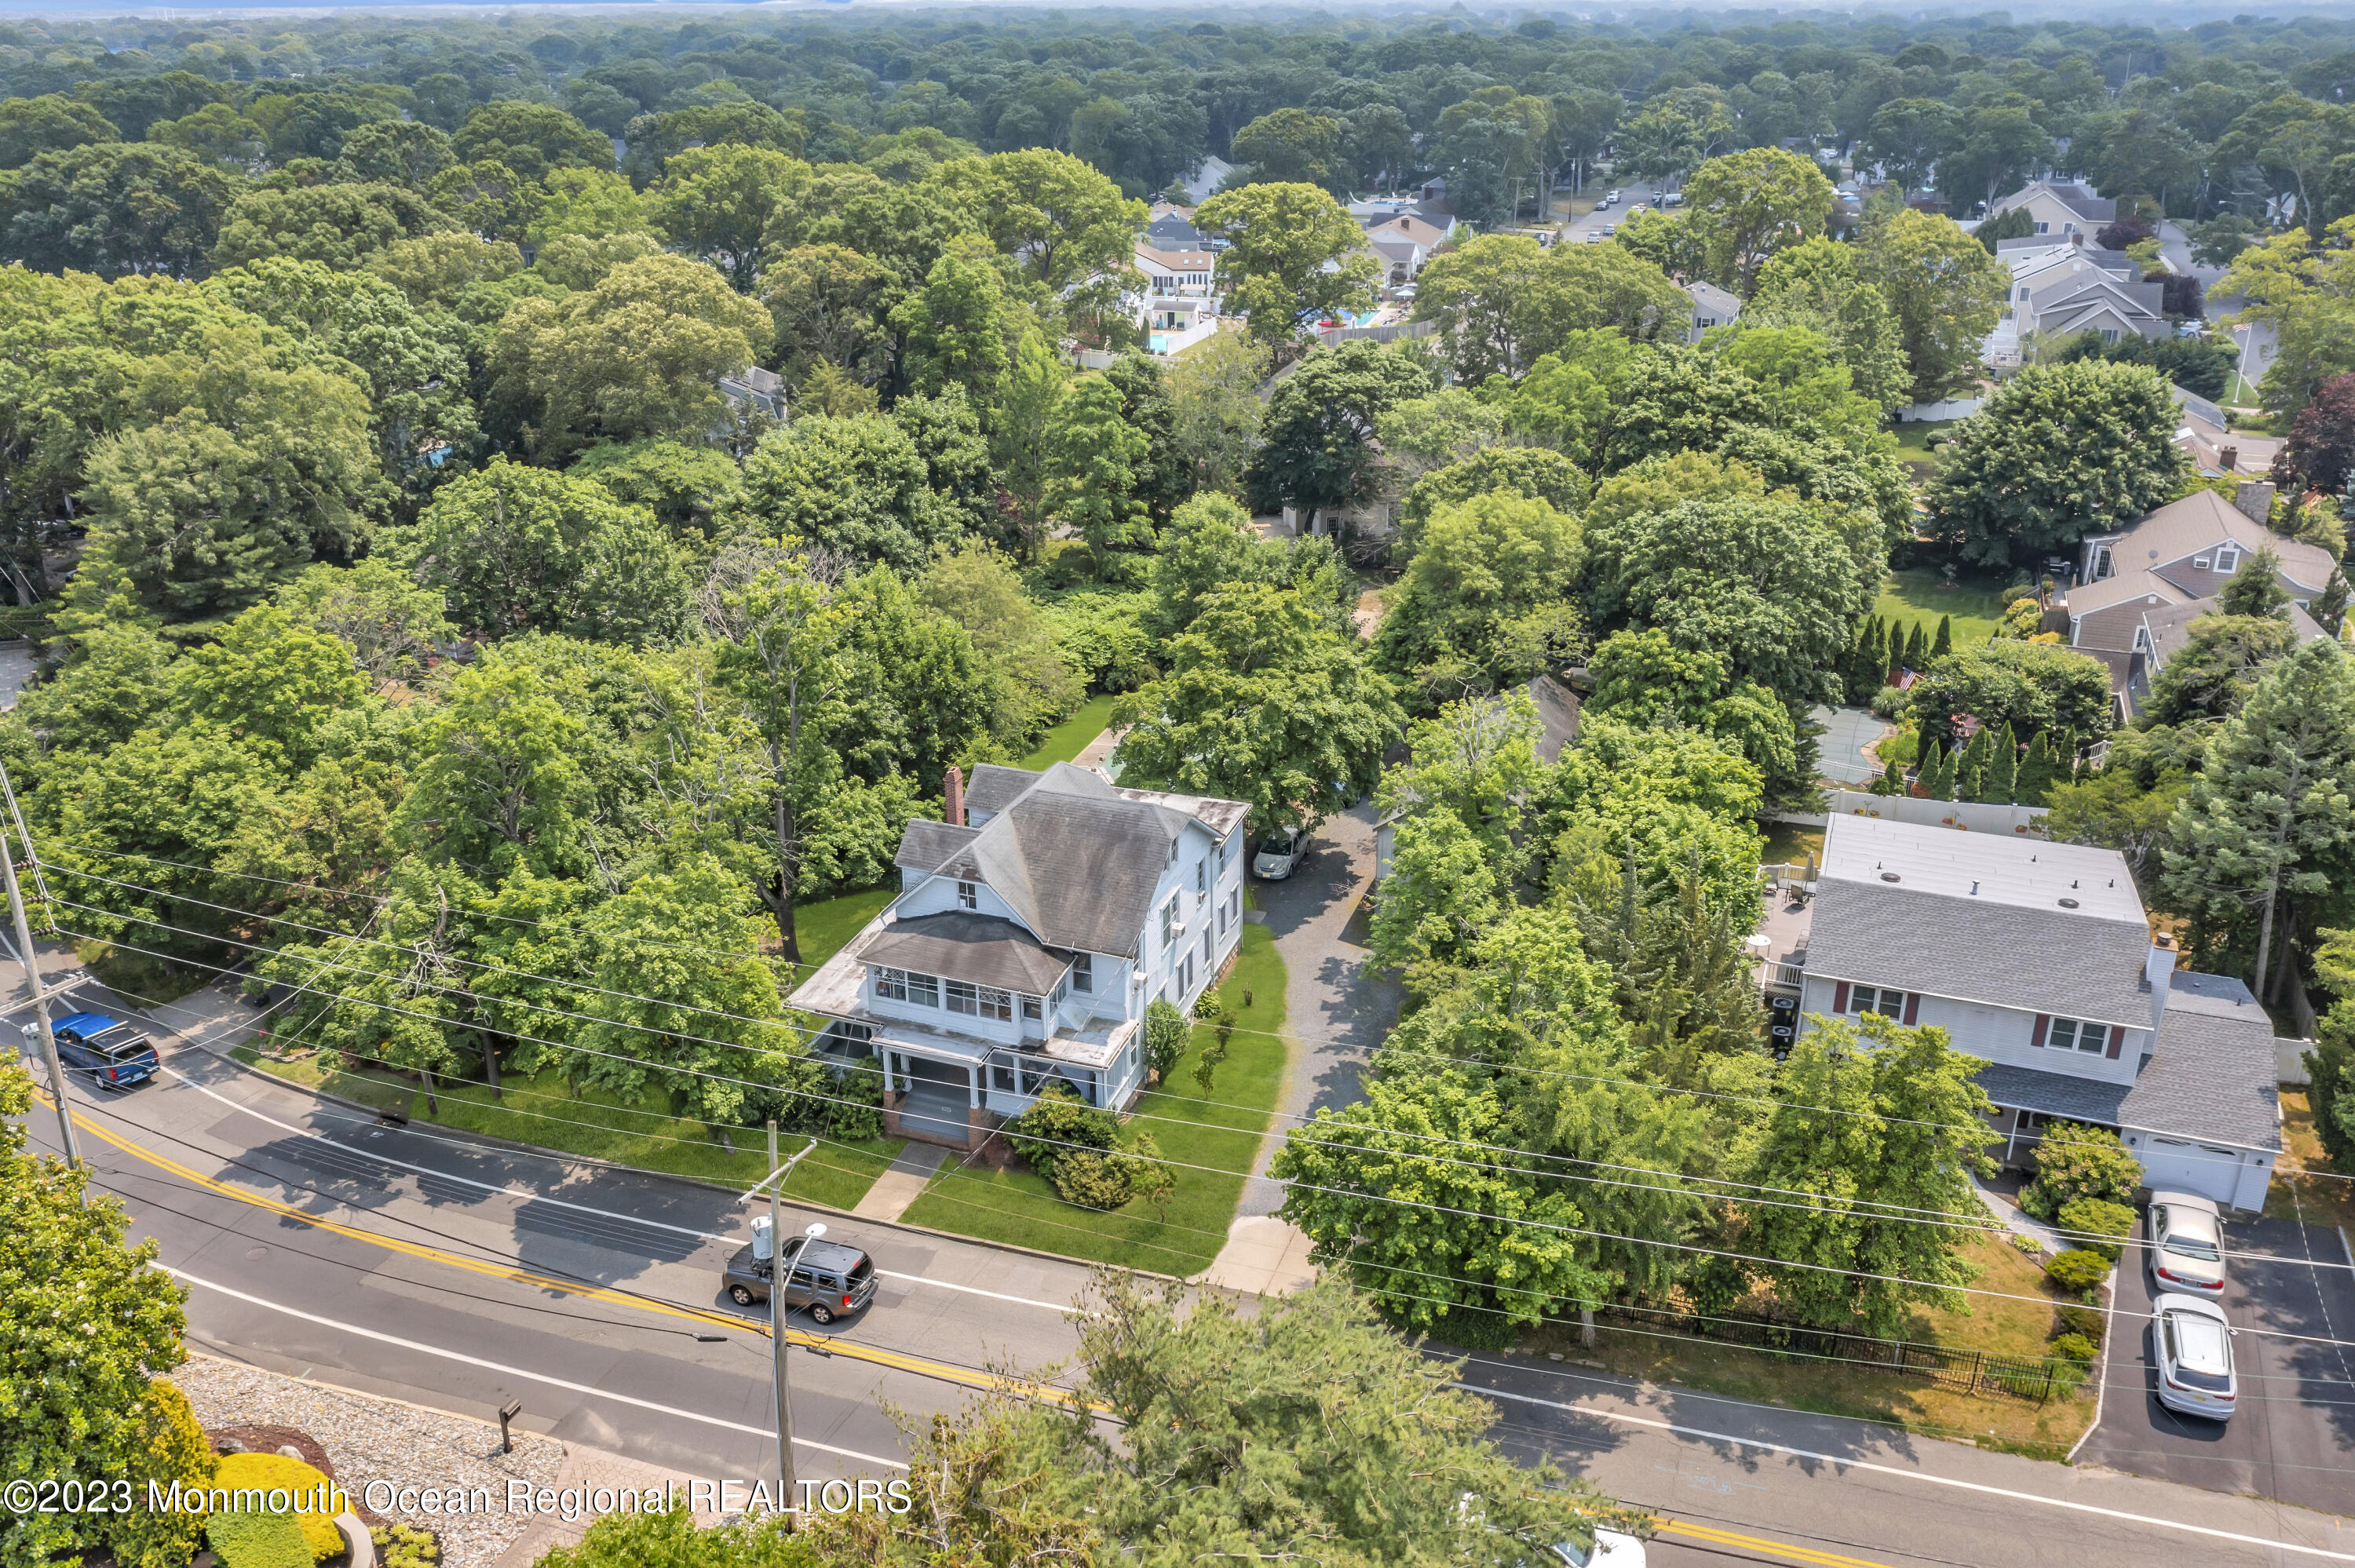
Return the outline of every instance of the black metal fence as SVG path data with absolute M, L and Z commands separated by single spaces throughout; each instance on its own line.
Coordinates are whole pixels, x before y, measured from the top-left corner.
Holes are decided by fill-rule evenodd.
M 1606 1306 L 1594 1313 L 1598 1327 L 1620 1325 L 1655 1334 L 1668 1333 L 1813 1361 L 1838 1362 L 1925 1378 L 1955 1392 L 1996 1393 L 2042 1404 L 2073 1391 L 2083 1380 L 2086 1369 L 2066 1358 L 2007 1356 L 1803 1326 L 1757 1316 L 1732 1312 L 1701 1317 L 1664 1310 Z

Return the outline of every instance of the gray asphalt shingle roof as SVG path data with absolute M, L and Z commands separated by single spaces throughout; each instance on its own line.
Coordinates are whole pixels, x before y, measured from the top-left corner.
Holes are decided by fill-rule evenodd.
M 1036 995 L 1048 994 L 1069 968 L 1071 956 L 1047 948 L 1012 920 L 966 912 L 950 912 L 896 920 L 869 940 L 859 955 L 865 962 Z
M 2120 1108 L 2117 1125 L 2264 1150 L 2279 1150 L 2278 1088 L 2272 1022 L 2243 983 L 2233 978 L 2179 972 L 2170 977 L 2169 1006 L 2153 1048 Z
M 2147 1029 L 2152 1004 L 2144 973 L 2150 941 L 2145 923 L 2100 917 L 2082 910 L 2043 909 L 1951 896 L 1902 886 L 1826 878 L 1820 885 L 1806 948 L 1809 974 Z
M 927 874 L 939 870 L 954 855 L 969 844 L 979 830 L 929 819 L 916 819 L 909 821 L 895 857 L 895 865 L 901 870 Z
M 2073 1121 L 2114 1127 L 2120 1125 L 2120 1107 L 2129 1092 L 2128 1086 L 2097 1079 L 1991 1063 L 1980 1068 L 1976 1080 L 1998 1106 L 2032 1111 Z

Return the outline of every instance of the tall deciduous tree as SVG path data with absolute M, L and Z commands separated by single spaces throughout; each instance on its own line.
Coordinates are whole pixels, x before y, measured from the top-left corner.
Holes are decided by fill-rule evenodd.
M 748 293 L 753 287 L 766 227 L 782 203 L 809 179 L 809 165 L 774 149 L 730 143 L 686 148 L 667 160 L 661 181 L 646 195 L 645 210 L 655 228 L 676 245 L 722 270 L 737 291 Z
M 1217 260 L 1217 278 L 1232 308 L 1245 315 L 1254 338 L 1281 351 L 1294 348 L 1303 324 L 1333 311 L 1369 308 L 1381 268 L 1366 248 L 1363 231 L 1342 205 L 1315 185 L 1254 184 L 1211 197 L 1198 209 L 1195 220 L 1203 230 L 1228 242 Z
M 1167 673 L 1121 702 L 1115 722 L 1132 726 L 1119 747 L 1124 775 L 1165 788 L 1248 801 L 1249 831 L 1257 836 L 1281 825 L 1313 826 L 1374 788 L 1383 750 L 1398 734 L 1402 716 L 1384 681 L 1371 670 L 1359 645 L 1332 630 L 1298 592 L 1265 585 L 1244 585 L 1204 595 L 1192 626 L 1171 645 Z
M 1987 250 L 1950 219 L 1910 208 L 1867 223 L 1857 258 L 1858 275 L 1883 291 L 1896 317 L 1912 375 L 1912 394 L 1917 401 L 1934 401 L 1971 385 L 1977 378 L 1982 343 L 2000 317 L 2009 275 Z
M 207 270 L 225 217 L 246 185 L 241 178 L 181 148 L 153 143 L 106 142 L 38 153 L 0 191 L 0 261 L 16 261 L 41 270 L 78 270 L 106 278 L 152 271 L 186 278 Z
M 2149 369 L 2100 360 L 2024 367 L 1961 426 L 1928 491 L 1932 524 L 1973 559 L 2000 565 L 2070 547 L 2087 535 L 2122 527 L 2179 493 L 2190 475 L 2189 461 L 2172 440 L 2177 412 L 2166 382 Z
M 1135 493 L 1150 447 L 1146 436 L 1123 418 L 1121 389 L 1104 376 L 1090 376 L 1066 389 L 1046 419 L 1042 434 L 1044 477 L 1041 504 L 1047 514 L 1071 524 L 1087 543 L 1098 577 L 1103 576 L 1112 551 L 1149 539 L 1146 505 Z
M 1253 497 L 1264 509 L 1287 504 L 1303 509 L 1312 528 L 1319 513 L 1345 508 L 1371 498 L 1377 486 L 1378 428 L 1381 417 L 1402 402 L 1430 391 L 1432 379 L 1421 364 L 1360 340 L 1316 354 L 1279 385 L 1268 404 L 1260 449 L 1249 476 Z
M 1833 195 L 1830 182 L 1812 160 L 1776 148 L 1758 147 L 1712 159 L 1701 164 L 1687 180 L 1685 221 L 1700 228 L 1712 277 L 1748 299 L 1753 291 L 1760 269 L 1780 249 L 1820 235 L 1828 220 Z

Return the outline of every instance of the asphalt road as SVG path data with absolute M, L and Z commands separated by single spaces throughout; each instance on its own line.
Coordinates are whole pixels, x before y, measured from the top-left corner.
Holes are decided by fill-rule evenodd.
M 271 1368 L 479 1416 L 520 1398 L 525 1427 L 700 1477 L 763 1474 L 771 1446 L 765 1339 L 718 1295 L 716 1265 L 746 1233 L 731 1195 L 680 1182 L 381 1127 L 186 1047 L 167 1058 L 177 1073 L 120 1096 L 75 1097 L 98 1176 L 190 1286 L 190 1340 L 199 1347 Z M 2126 1568 L 2179 1557 L 2221 1564 L 2355 1562 L 2355 1521 L 2099 1468 L 2069 1469 L 1851 1422 L 1626 1383 L 1569 1366 L 1478 1357 L 1465 1377 L 1498 1401 L 1498 1437 L 1522 1455 L 1555 1457 L 1617 1495 L 1663 1511 L 1656 1563 L 2031 1564 Z M 800 1467 L 810 1478 L 881 1474 L 902 1452 L 884 1401 L 917 1415 L 959 1405 L 988 1365 L 1035 1370 L 1069 1353 L 1074 1332 L 1060 1308 L 1082 1292 L 1084 1268 L 826 1215 L 886 1272 L 877 1307 L 830 1337 L 832 1354 L 792 1357 Z M 36 1141 L 54 1145 L 53 1119 L 34 1115 Z
M 1655 187 L 1638 183 L 1620 185 L 1621 200 L 1609 209 L 1585 214 L 1571 221 L 1565 229 L 1564 242 L 1584 242 L 1606 226 L 1614 226 L 1625 219 L 1635 206 L 1657 207 L 1657 193 Z M 1613 187 L 1601 182 L 1590 182 L 1588 194 L 1598 197 Z
M 2103 1419 L 2080 1453 L 2089 1462 L 2220 1491 L 2273 1498 L 2313 1508 L 2355 1513 L 2355 1350 L 2314 1340 L 2355 1339 L 2355 1274 L 2345 1267 L 2307 1267 L 2308 1259 L 2345 1266 L 2349 1261 L 2335 1230 L 2279 1220 L 2228 1220 L 2228 1245 L 2282 1258 L 2279 1263 L 2235 1259 L 2222 1303 L 2234 1326 L 2309 1337 L 2291 1340 L 2243 1331 L 2233 1342 L 2235 1366 L 2242 1382 L 2238 1407 L 2226 1424 L 2179 1415 L 2160 1406 L 2147 1322 L 2152 1295 L 2146 1247 L 2137 1241 L 2122 1256 L 2116 1297 L 2118 1313 L 2105 1348 L 2105 1393 Z

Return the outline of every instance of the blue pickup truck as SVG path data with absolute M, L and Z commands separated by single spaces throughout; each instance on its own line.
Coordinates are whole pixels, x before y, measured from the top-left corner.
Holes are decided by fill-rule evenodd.
M 153 1076 L 159 1067 L 158 1054 L 145 1035 L 130 1024 L 101 1013 L 79 1012 L 53 1021 L 52 1031 L 62 1065 L 69 1070 L 87 1073 L 94 1085 L 102 1087 L 123 1088 Z M 21 1030 L 29 1046 L 37 1054 L 39 1040 L 37 1023 L 27 1023 Z

